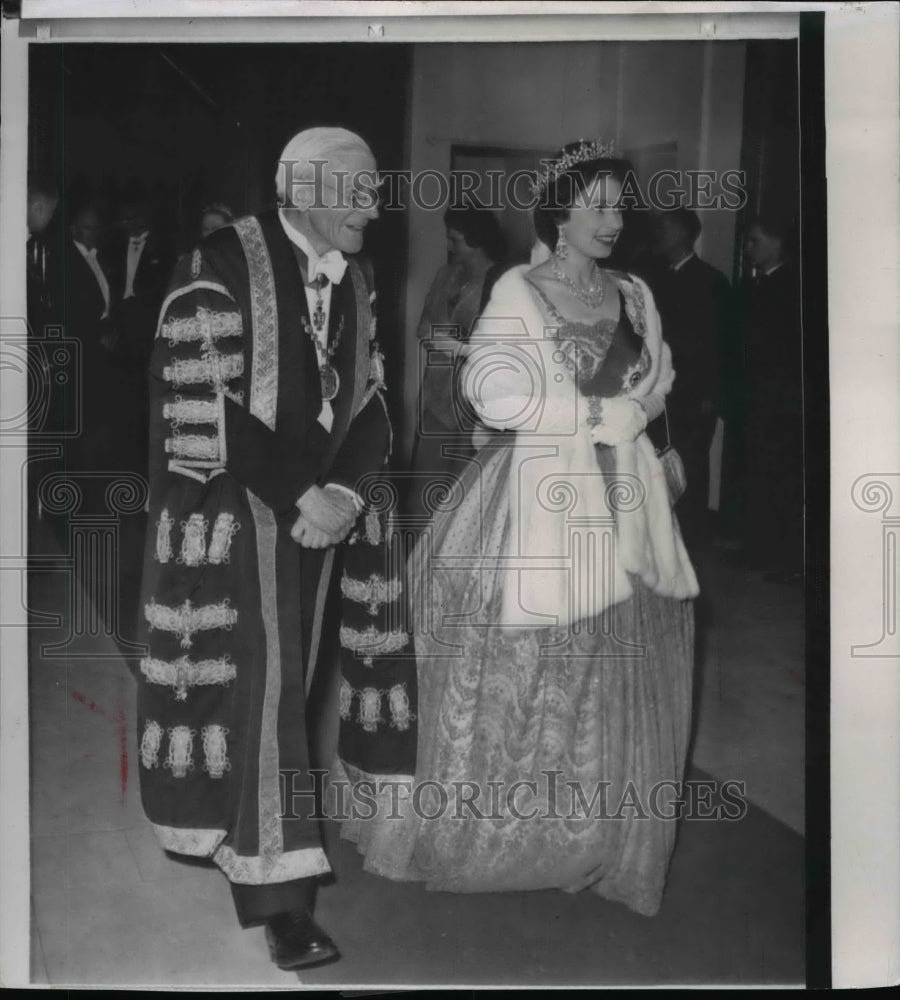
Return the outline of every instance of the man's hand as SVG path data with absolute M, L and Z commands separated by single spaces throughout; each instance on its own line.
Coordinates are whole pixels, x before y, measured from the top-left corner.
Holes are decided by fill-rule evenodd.
M 349 531 L 355 522 L 361 510 L 361 503 L 359 507 L 350 494 L 344 489 L 334 484 L 326 484 L 324 488 L 324 492 L 327 497 L 337 508 L 343 512 L 344 516 L 348 523 L 347 530 Z
M 336 490 L 327 490 L 313 485 L 297 502 L 298 509 L 310 524 L 330 534 L 339 534 L 345 527 L 349 529 L 355 519 L 355 510 L 349 497 L 342 495 Z
M 317 486 L 312 486 L 297 503 L 301 515 L 292 530 L 292 538 L 307 547 L 320 548 L 336 544 L 344 539 L 353 527 L 357 517 L 357 511 L 352 499 L 348 494 L 339 489 L 327 486 L 323 489 Z
M 291 531 L 293 540 L 304 547 L 314 549 L 323 549 L 336 544 L 343 539 L 335 535 L 331 535 L 321 529 L 314 526 L 301 514 L 300 514 Z

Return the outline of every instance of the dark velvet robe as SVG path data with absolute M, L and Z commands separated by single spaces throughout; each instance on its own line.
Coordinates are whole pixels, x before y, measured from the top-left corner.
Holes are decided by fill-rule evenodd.
M 141 662 L 138 710 L 143 805 L 165 849 L 213 858 L 234 883 L 269 884 L 328 872 L 314 814 L 305 717 L 305 678 L 330 636 L 322 635 L 324 604 L 340 569 L 339 549 L 315 552 L 298 547 L 289 534 L 298 514 L 294 503 L 311 485 L 338 482 L 355 489 L 365 476 L 383 469 L 391 433 L 381 393 L 381 365 L 372 350 L 371 291 L 363 270 L 354 260 L 332 294 L 330 336 L 343 326 L 333 361 L 341 380 L 330 434 L 318 421 L 321 396 L 315 349 L 303 326 L 308 312 L 298 261 L 273 212 L 220 230 L 179 264 L 163 308 L 150 367 L 150 526 L 146 547 L 143 607 L 150 655 Z

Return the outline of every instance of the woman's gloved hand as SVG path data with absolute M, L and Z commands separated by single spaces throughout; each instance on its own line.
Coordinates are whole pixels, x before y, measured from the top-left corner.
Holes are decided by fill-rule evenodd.
M 622 397 L 590 397 L 588 422 L 591 426 L 591 440 L 596 444 L 615 446 L 632 442 L 643 432 L 647 425 L 647 414 L 642 405 L 634 398 Z

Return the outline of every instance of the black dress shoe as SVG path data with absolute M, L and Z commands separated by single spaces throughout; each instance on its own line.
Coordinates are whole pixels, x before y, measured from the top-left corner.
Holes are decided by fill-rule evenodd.
M 341 957 L 336 945 L 304 909 L 280 914 L 267 921 L 265 932 L 271 958 L 278 967 L 285 970 L 294 970 L 335 960 Z

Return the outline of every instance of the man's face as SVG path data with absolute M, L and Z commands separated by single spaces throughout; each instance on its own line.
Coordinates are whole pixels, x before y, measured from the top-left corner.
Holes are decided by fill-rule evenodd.
M 129 237 L 136 237 L 141 235 L 150 228 L 149 227 L 145 210 L 141 206 L 135 205 L 124 205 L 120 217 L 120 222 L 123 228 Z
M 90 250 L 98 247 L 102 230 L 102 223 L 96 211 L 90 209 L 79 212 L 72 226 L 72 234 L 74 239 Z
M 212 233 L 228 224 L 226 217 L 220 213 L 215 211 L 210 211 L 203 215 L 201 223 L 201 237 L 204 239 Z
M 747 251 L 751 264 L 755 267 L 765 270 L 780 262 L 781 258 L 781 241 L 765 232 L 759 225 L 753 225 L 749 232 L 746 245 Z
M 49 226 L 57 207 L 58 199 L 42 194 L 32 198 L 28 204 L 27 221 L 29 232 L 33 235 L 42 234 Z
M 316 200 L 306 213 L 308 224 L 306 233 L 314 249 L 320 256 L 335 248 L 345 254 L 356 254 L 362 249 L 365 228 L 370 221 L 378 218 L 377 200 L 374 188 L 377 167 L 374 158 L 363 151 L 345 154 L 333 160 L 319 172 L 320 183 L 316 187 Z
M 675 263 L 688 249 L 688 241 L 685 234 L 680 226 L 665 215 L 659 215 L 652 223 L 652 247 L 654 253 L 670 263 Z

